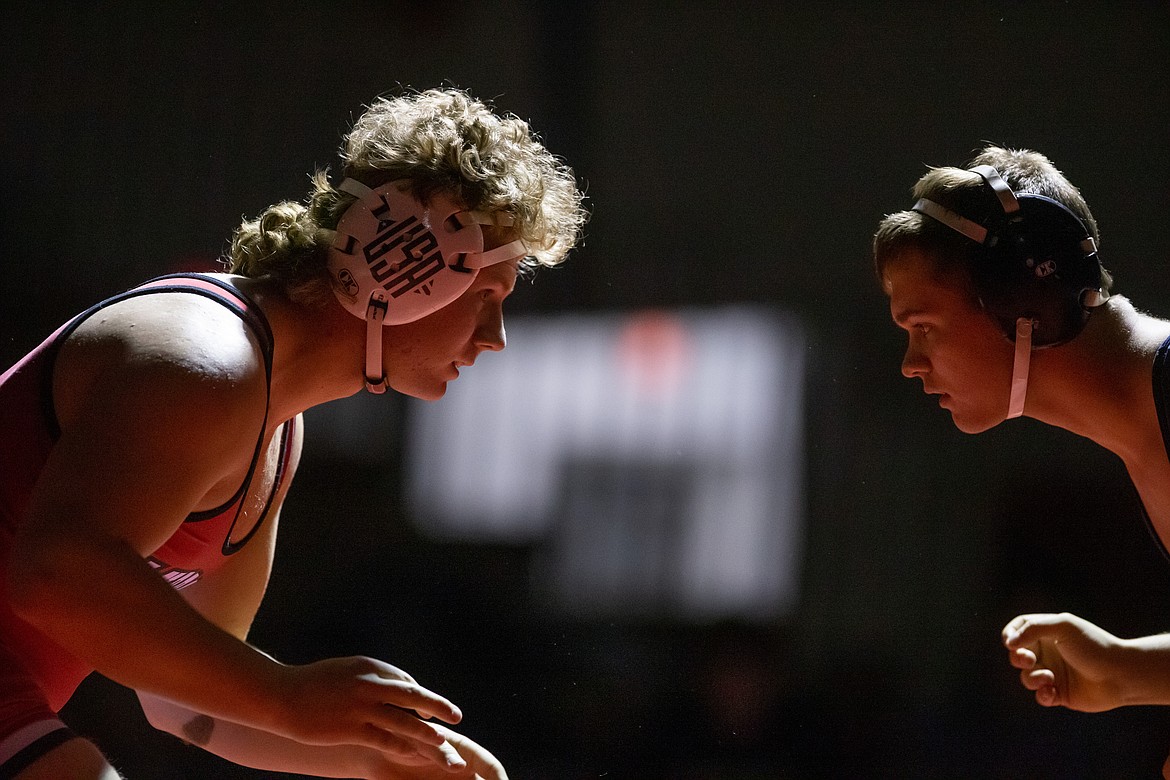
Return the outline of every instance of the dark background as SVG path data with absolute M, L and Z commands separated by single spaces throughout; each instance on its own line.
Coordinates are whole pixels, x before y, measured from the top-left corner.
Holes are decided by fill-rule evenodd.
M 288 662 L 361 652 L 388 659 L 463 706 L 466 732 L 490 747 L 519 778 L 790 778 L 843 777 L 1154 778 L 1170 748 L 1170 715 L 1153 707 L 1090 715 L 1040 709 L 1018 685 L 998 641 L 1001 625 L 1020 611 L 1071 610 L 1122 636 L 1170 629 L 1170 569 L 1149 539 L 1119 461 L 1089 444 L 1025 419 L 968 438 L 897 372 L 902 344 L 869 269 L 868 240 L 880 217 L 908 205 L 909 187 L 928 165 L 962 164 L 984 140 L 1043 150 L 1084 192 L 1103 229 L 1103 254 L 1120 291 L 1145 310 L 1170 312 L 1170 275 L 1165 264 L 1170 86 L 1170 3 L 1121 1 L 748 3 L 314 2 L 293 3 L 28 3 L 6 10 L 0 34 L 3 211 L 0 217 L 0 364 L 10 364 L 75 310 L 159 272 L 212 266 L 237 222 L 279 199 L 302 199 L 313 168 L 334 165 L 341 134 L 372 97 L 399 87 L 461 86 L 528 120 L 586 184 L 593 214 L 585 243 L 568 264 L 516 292 L 511 312 L 631 311 L 648 306 L 758 303 L 797 313 L 809 331 L 807 525 L 801 604 L 793 618 L 776 625 L 692 625 L 670 620 L 576 622 L 552 615 L 527 587 L 531 549 L 434 543 L 416 533 L 399 497 L 402 400 L 389 398 L 373 412 L 391 434 L 374 464 L 309 449 L 287 509 L 271 592 L 254 629 L 254 641 Z M 94 734 L 132 778 L 256 777 L 149 732 L 122 690 L 95 680 L 70 708 L 80 728 Z M 342 492 L 341 478 L 367 489 Z

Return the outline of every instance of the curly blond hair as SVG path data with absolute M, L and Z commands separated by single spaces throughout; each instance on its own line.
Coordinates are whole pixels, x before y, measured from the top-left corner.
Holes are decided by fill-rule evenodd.
M 434 89 L 375 100 L 355 122 L 342 147 L 343 175 L 373 188 L 392 180 L 406 180 L 414 197 L 425 203 L 437 193 L 448 194 L 468 209 L 508 214 L 530 254 L 521 264 L 527 269 L 560 264 L 579 239 L 588 216 L 572 170 L 545 149 L 526 122 L 512 115 L 497 115 L 490 107 L 460 89 Z M 312 175 L 312 189 L 305 204 L 286 201 L 270 206 L 254 220 L 245 221 L 236 229 L 225 265 L 229 271 L 253 277 L 266 276 L 282 280 L 291 294 L 303 298 L 325 296 L 332 283 L 324 265 L 331 232 L 355 198 L 334 188 L 323 170 Z

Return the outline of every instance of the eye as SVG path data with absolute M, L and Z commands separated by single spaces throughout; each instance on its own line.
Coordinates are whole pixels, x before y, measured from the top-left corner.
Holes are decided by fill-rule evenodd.
M 907 334 L 911 336 L 925 336 L 929 334 L 933 331 L 933 325 L 926 322 L 917 321 L 915 322 L 907 322 L 901 326 Z

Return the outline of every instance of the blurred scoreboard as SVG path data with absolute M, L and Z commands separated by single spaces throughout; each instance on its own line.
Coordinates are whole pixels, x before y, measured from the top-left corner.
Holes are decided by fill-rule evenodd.
M 768 309 L 722 309 L 514 317 L 507 321 L 508 347 L 501 354 L 484 353 L 439 403 L 410 402 L 406 438 L 406 481 L 412 516 L 424 535 L 444 540 L 533 546 L 535 584 L 553 604 L 580 617 L 663 616 L 702 622 L 730 618 L 766 621 L 782 618 L 796 605 L 803 524 L 803 402 L 805 342 L 798 320 Z

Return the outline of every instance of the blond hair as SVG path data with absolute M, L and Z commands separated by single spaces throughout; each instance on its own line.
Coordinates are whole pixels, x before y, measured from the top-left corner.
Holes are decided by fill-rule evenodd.
M 374 101 L 355 122 L 342 147 L 343 175 L 373 188 L 392 180 L 406 180 L 414 197 L 425 203 L 439 192 L 450 196 L 467 208 L 510 215 L 515 228 L 530 254 L 521 264 L 527 268 L 559 265 L 579 240 L 588 215 L 571 169 L 545 149 L 526 122 L 512 115 L 500 116 L 461 89 L 434 89 Z M 267 276 L 283 280 L 291 295 L 319 297 L 332 283 L 324 265 L 329 235 L 355 198 L 334 188 L 323 170 L 312 176 L 312 189 L 305 204 L 284 201 L 269 207 L 254 220 L 244 221 L 235 232 L 226 264 L 230 271 L 252 277 Z

